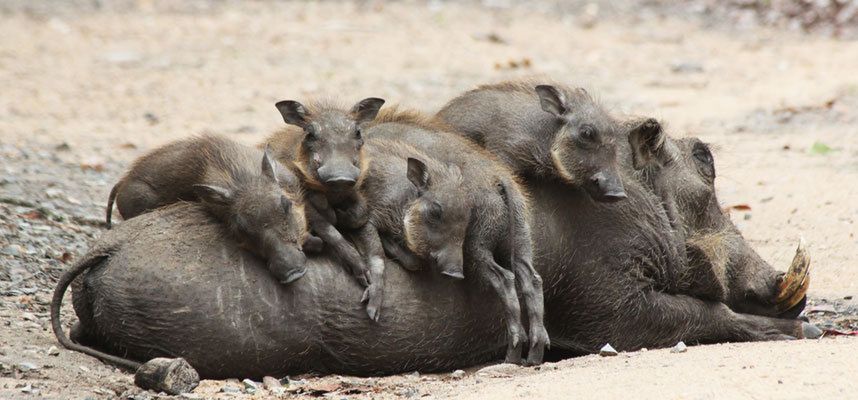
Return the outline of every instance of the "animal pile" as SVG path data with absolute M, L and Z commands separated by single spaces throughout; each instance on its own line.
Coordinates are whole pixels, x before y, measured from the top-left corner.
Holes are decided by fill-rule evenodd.
M 384 282 L 394 264 L 411 274 L 434 274 L 451 286 L 467 284 L 468 302 L 495 302 L 503 312 L 496 317 L 503 327 L 506 363 L 540 364 L 550 343 L 546 320 L 553 321 L 561 349 L 593 352 L 606 337 L 622 349 L 671 344 L 680 339 L 702 341 L 749 340 L 812 336 L 813 330 L 795 320 L 766 318 L 803 309 L 809 261 L 801 248 L 790 274 L 778 275 L 752 251 L 718 208 L 713 192 L 714 166 L 708 147 L 696 140 L 670 140 L 654 118 L 619 120 L 606 111 L 583 89 L 531 81 L 516 81 L 480 86 L 453 99 L 434 116 L 386 105 L 383 99 L 369 97 L 347 108 L 325 101 L 281 101 L 275 105 L 287 125 L 253 149 L 212 134 L 173 142 L 140 157 L 110 193 L 106 218 L 109 226 L 114 203 L 125 221 L 188 201 L 223 226 L 224 235 L 266 264 L 271 275 L 283 285 L 300 287 L 316 252 L 335 259 L 364 290 L 360 298 L 370 323 L 382 325 L 385 313 L 416 306 L 402 303 L 401 289 Z M 404 354 L 402 364 L 385 364 L 382 357 L 351 366 L 347 357 L 331 356 L 344 366 L 330 369 L 355 373 L 392 372 L 422 365 L 438 368 L 483 360 L 494 338 L 486 337 L 484 343 L 472 344 L 475 356 L 451 361 L 438 352 L 433 360 L 412 361 Z M 117 359 L 68 340 L 57 319 L 64 291 L 75 278 L 110 255 L 98 247 L 59 280 L 52 306 L 55 333 L 63 345 L 116 363 Z M 201 371 L 209 376 L 230 375 L 222 364 Z M 291 324 L 303 324 L 299 292 Z M 583 223 L 574 241 L 566 238 L 570 224 Z M 539 270 L 551 273 L 552 287 L 544 287 Z M 546 315 L 546 296 L 555 298 L 551 320 Z M 332 323 L 335 336 L 349 330 L 347 321 L 341 328 Z M 398 303 L 384 302 L 392 289 Z M 539 209 L 533 208 L 531 197 L 540 199 Z M 321 345 L 328 354 L 340 350 Z M 85 329 L 72 333 L 84 339 Z M 621 238 L 631 230 L 632 241 Z M 630 207 L 611 207 L 631 201 Z

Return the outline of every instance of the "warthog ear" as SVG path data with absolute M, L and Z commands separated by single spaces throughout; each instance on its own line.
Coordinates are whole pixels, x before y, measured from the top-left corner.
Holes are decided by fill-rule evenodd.
M 261 166 L 263 175 L 264 175 L 275 182 L 279 184 L 277 174 L 277 162 L 272 158 L 271 153 L 270 145 L 266 144 L 263 157 Z
M 202 184 L 193 185 L 194 192 L 201 201 L 223 205 L 229 205 L 232 201 L 232 192 L 228 189 L 219 186 Z
M 656 120 L 652 118 L 648 118 L 643 121 L 633 126 L 629 133 L 628 140 L 632 150 L 633 165 L 635 169 L 642 169 L 655 160 L 657 160 L 663 149 L 665 137 L 661 124 Z
M 373 120 L 377 115 L 380 109 L 385 102 L 385 99 L 371 97 L 362 100 L 355 104 L 351 110 L 351 112 L 357 124 L 362 124 Z
M 568 111 L 566 99 L 562 91 L 558 90 L 556 87 L 549 85 L 537 85 L 535 88 L 540 100 L 540 104 L 542 109 L 558 118 Z
M 417 188 L 419 193 L 425 192 L 429 185 L 429 176 L 425 164 L 420 160 L 413 158 L 407 158 L 407 176 L 410 182 Z
M 284 100 L 286 101 L 281 101 L 275 104 L 276 107 L 281 114 L 285 122 L 285 123 L 305 128 L 309 125 L 309 119 L 308 121 L 309 114 L 305 106 L 296 101 L 290 100 Z

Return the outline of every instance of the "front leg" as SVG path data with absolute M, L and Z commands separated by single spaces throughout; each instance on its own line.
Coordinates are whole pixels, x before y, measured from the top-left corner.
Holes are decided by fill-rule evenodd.
M 550 346 L 550 340 L 544 324 L 544 307 L 543 280 L 533 266 L 533 249 L 527 208 L 524 198 L 516 187 L 510 184 L 504 184 L 503 194 L 507 204 L 509 236 L 499 246 L 506 248 L 510 261 L 510 267 L 515 274 L 518 293 L 522 298 L 528 320 L 529 334 L 529 347 L 527 361 L 527 365 L 536 365 L 542 363 L 545 349 Z
M 358 229 L 354 238 L 358 243 L 358 247 L 362 249 L 366 255 L 369 268 L 369 278 L 370 284 L 366 289 L 363 296 L 362 301 L 367 303 L 367 312 L 369 316 L 373 321 L 378 322 L 380 317 L 380 310 L 382 305 L 384 284 L 383 273 L 385 268 L 383 247 L 377 230 L 373 224 L 368 223 Z
M 473 268 L 476 275 L 482 282 L 489 285 L 494 291 L 500 300 L 504 308 L 507 334 L 507 349 L 505 362 L 509 363 L 520 364 L 522 355 L 523 342 L 527 340 L 526 334 L 522 325 L 519 299 L 516 292 L 514 274 L 496 263 L 493 256 L 489 250 L 484 248 L 478 248 L 470 252 L 473 258 Z
M 309 204 L 306 210 L 310 228 L 328 247 L 332 249 L 333 253 L 349 267 L 353 275 L 362 286 L 366 287 L 369 285 L 370 273 L 360 254 L 323 215 L 323 213 L 319 212 L 314 205 Z
M 712 343 L 777 340 L 800 338 L 815 338 L 821 336 L 821 331 L 813 325 L 797 320 L 781 319 L 734 312 L 722 303 L 702 300 L 684 295 L 675 295 L 654 291 L 648 291 L 637 297 L 627 299 L 630 305 L 617 308 L 627 311 L 617 315 L 613 322 L 607 321 L 612 327 L 604 332 L 613 332 L 615 336 L 608 338 L 600 337 L 599 341 L 607 340 L 619 350 L 635 350 L 645 347 L 670 347 L 681 341 L 692 343 Z
M 369 214 L 366 202 L 361 196 L 357 196 L 351 200 L 345 208 L 335 207 L 334 210 L 337 220 L 336 225 L 345 229 L 358 229 L 369 223 Z
M 390 258 L 395 260 L 405 269 L 411 271 L 416 271 L 422 268 L 423 264 L 419 257 L 396 241 L 396 240 L 385 235 L 381 235 L 381 241 L 385 254 Z

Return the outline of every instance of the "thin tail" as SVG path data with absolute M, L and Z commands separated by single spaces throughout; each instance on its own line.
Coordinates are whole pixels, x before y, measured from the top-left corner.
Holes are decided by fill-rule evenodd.
M 131 360 L 112 355 L 72 342 L 63 332 L 60 320 L 60 311 L 64 295 L 69 285 L 81 274 L 90 268 L 98 264 L 109 256 L 107 254 L 101 253 L 102 254 L 90 255 L 76 264 L 70 269 L 63 273 L 54 291 L 50 312 L 51 312 L 51 322 L 53 330 L 58 341 L 63 347 L 89 355 L 109 363 L 133 370 L 136 370 L 141 364 Z
M 110 192 L 106 210 L 106 225 L 109 230 L 112 226 L 112 214 L 114 202 L 121 182 L 113 186 Z

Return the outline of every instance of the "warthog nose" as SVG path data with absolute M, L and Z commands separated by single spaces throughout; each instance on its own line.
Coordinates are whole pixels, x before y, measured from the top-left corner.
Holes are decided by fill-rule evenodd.
M 352 178 L 346 177 L 334 177 L 324 181 L 325 185 L 342 188 L 347 188 L 352 187 L 356 184 L 356 180 Z
M 615 176 L 609 176 L 601 171 L 592 176 L 590 179 L 591 183 L 596 190 L 596 196 L 594 196 L 597 201 L 604 202 L 616 202 L 627 198 L 627 195 L 619 178 Z

